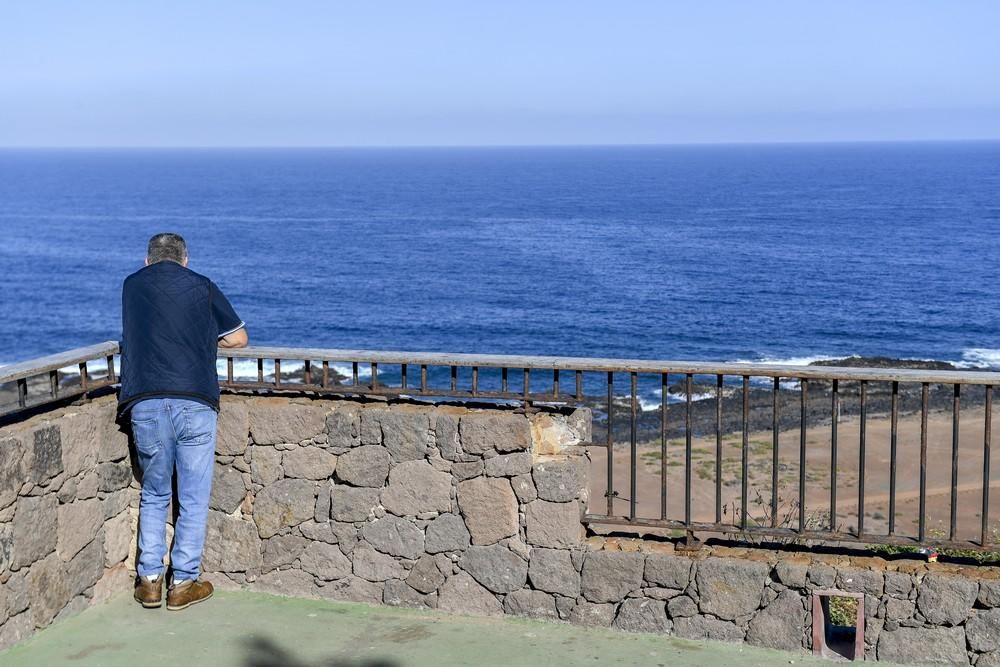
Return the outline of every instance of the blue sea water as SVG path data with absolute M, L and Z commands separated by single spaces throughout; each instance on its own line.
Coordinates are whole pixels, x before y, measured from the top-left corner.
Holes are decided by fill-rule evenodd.
M 253 343 L 295 346 L 713 360 L 783 360 L 870 354 L 1000 366 L 1000 142 L 969 143 L 537 148 L 244 150 L 0 150 L 0 364 L 119 337 L 121 279 L 142 265 L 146 239 L 155 232 L 174 231 L 188 238 L 192 268 L 215 279 L 246 321 Z

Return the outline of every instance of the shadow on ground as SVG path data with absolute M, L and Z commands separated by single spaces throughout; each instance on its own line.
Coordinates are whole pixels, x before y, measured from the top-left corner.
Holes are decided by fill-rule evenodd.
M 313 661 L 306 661 L 296 657 L 291 651 L 281 646 L 275 641 L 264 638 L 253 638 L 242 643 L 246 654 L 245 667 L 403 667 L 401 663 L 392 660 L 379 658 L 371 659 L 366 658 L 358 659 L 332 657 Z

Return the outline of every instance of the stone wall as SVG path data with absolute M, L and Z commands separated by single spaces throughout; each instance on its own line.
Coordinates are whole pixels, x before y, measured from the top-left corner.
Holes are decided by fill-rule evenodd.
M 588 459 L 575 444 L 590 440 L 590 411 L 525 413 L 513 410 L 295 399 L 226 397 L 220 419 L 220 437 L 204 564 L 208 577 L 219 585 L 234 585 L 281 594 L 433 608 L 473 614 L 516 614 L 569 619 L 579 593 L 581 568 L 586 550 L 581 517 L 586 505 Z
M 203 569 L 216 585 L 282 594 L 490 615 L 508 614 L 689 638 L 737 641 L 793 651 L 811 651 L 813 593 L 840 591 L 863 599 L 866 658 L 892 661 L 1000 665 L 1000 570 L 992 568 L 713 547 L 692 554 L 675 552 L 670 542 L 586 536 L 580 519 L 586 504 L 588 460 L 579 443 L 591 440 L 589 411 L 543 411 L 526 415 L 519 410 L 324 399 L 225 396 L 223 404 Z M 0 432 L 0 647 L 16 641 L 60 614 L 68 614 L 106 596 L 130 592 L 137 496 L 125 438 L 112 423 L 114 400 L 102 399 L 81 407 L 58 410 Z
M 630 631 L 659 632 L 684 638 L 744 641 L 753 645 L 792 651 L 811 651 L 813 646 L 812 615 L 814 594 L 842 593 L 863 599 L 865 659 L 906 663 L 960 664 L 993 667 L 1000 665 L 1000 569 L 903 560 L 773 552 L 759 550 L 713 547 L 692 554 L 674 553 L 672 545 L 638 540 L 591 537 L 581 576 L 581 597 L 576 604 L 589 610 L 583 617 L 591 623 Z
M 131 582 L 128 559 L 134 524 L 129 508 L 137 498 L 126 435 L 114 425 L 115 400 L 106 398 L 82 406 L 62 409 L 0 429 L 0 649 L 12 645 L 53 621 L 127 589 Z

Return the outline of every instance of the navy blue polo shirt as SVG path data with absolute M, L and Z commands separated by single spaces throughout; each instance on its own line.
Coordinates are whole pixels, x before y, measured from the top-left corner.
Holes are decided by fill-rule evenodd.
M 167 397 L 186 398 L 201 402 L 219 410 L 219 387 L 216 363 L 218 339 L 245 326 L 243 322 L 217 286 L 209 279 L 173 261 L 164 260 L 145 267 L 125 278 L 122 293 L 121 389 L 119 396 L 119 412 L 124 412 L 139 399 Z

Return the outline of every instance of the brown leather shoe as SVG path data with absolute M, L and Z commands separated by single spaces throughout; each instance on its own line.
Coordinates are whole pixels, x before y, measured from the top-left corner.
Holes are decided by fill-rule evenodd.
M 214 589 L 211 582 L 197 580 L 188 580 L 179 584 L 172 585 L 168 588 L 166 608 L 172 611 L 181 610 L 199 602 L 206 600 L 212 596 Z
M 163 577 L 161 576 L 151 582 L 144 577 L 138 576 L 133 598 L 137 601 L 145 608 L 159 608 L 162 604 Z

